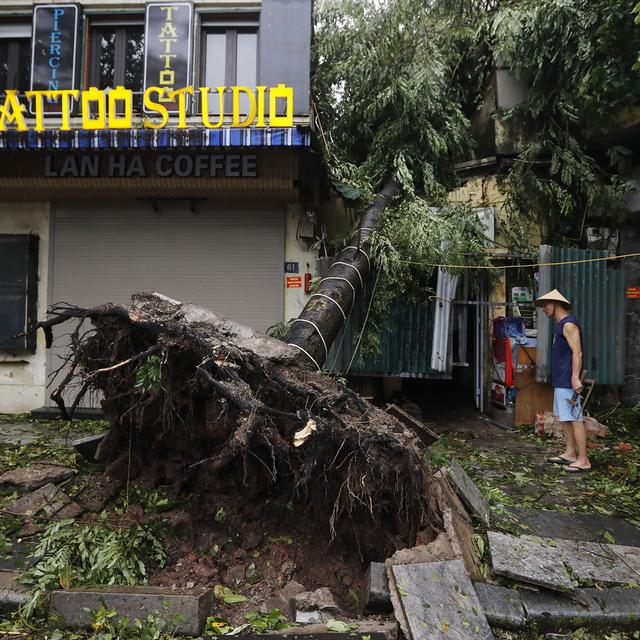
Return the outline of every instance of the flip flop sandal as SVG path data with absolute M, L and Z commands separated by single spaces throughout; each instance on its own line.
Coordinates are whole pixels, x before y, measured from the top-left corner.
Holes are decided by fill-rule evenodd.
M 578 474 L 587 473 L 591 471 L 591 467 L 587 468 L 576 467 L 574 466 L 569 465 L 565 467 L 564 466 L 564 471 L 570 474 Z
M 573 461 L 567 459 L 561 456 L 555 456 L 547 459 L 547 462 L 555 464 L 565 465 L 569 465 L 573 463 Z

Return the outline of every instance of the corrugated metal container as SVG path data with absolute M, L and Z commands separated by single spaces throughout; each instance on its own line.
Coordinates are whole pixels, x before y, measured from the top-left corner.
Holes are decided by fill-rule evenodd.
M 423 303 L 400 300 L 395 301 L 391 307 L 388 320 L 381 333 L 379 356 L 362 358 L 358 353 L 349 367 L 368 304 L 366 297 L 360 297 L 345 327 L 344 335 L 337 339 L 331 349 L 326 364 L 327 368 L 351 375 L 374 376 L 392 376 L 422 378 L 451 378 L 451 371 L 437 372 L 431 369 L 431 357 L 434 317 L 434 302 Z
M 577 317 L 583 329 L 584 353 L 584 367 L 587 371 L 587 377 L 596 379 L 598 384 L 624 384 L 625 302 L 625 274 L 622 269 L 609 266 L 606 260 L 576 263 L 576 261 L 607 257 L 607 251 L 593 251 L 546 246 L 541 246 L 540 262 L 563 263 L 574 263 L 540 268 L 539 296 L 557 287 L 572 303 L 572 314 Z M 553 331 L 553 322 L 539 312 L 538 360 L 538 380 L 543 379 L 549 380 Z

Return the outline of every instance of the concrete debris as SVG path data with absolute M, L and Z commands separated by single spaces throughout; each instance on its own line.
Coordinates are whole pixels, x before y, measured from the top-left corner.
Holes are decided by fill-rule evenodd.
M 51 592 L 50 611 L 63 617 L 69 626 L 77 628 L 88 627 L 91 623 L 88 610 L 96 610 L 102 607 L 115 610 L 119 617 L 128 617 L 130 621 L 136 619 L 143 619 L 150 615 L 159 615 L 163 618 L 171 621 L 172 628 L 176 634 L 196 636 L 200 633 L 213 606 L 213 590 L 200 588 L 177 590 L 163 587 L 141 586 L 107 586 L 109 587 L 82 588 Z
M 361 613 L 386 613 L 392 610 L 392 606 L 389 588 L 389 583 L 384 563 L 371 562 L 364 578 L 363 587 L 361 595 Z
M 338 606 L 330 590 L 326 586 L 313 591 L 306 591 L 295 595 L 293 599 L 295 615 L 295 622 L 299 624 L 316 624 L 325 623 L 342 615 L 342 612 Z
M 398 550 L 388 559 L 384 562 L 388 566 L 440 561 L 455 559 L 456 555 L 452 547 L 449 537 L 445 532 L 440 532 L 434 541 L 425 545 L 421 545 L 411 548 Z
M 407 640 L 447 640 L 453 637 L 469 640 L 489 640 L 494 637 L 462 560 L 451 560 L 442 562 L 433 562 L 393 566 L 391 570 L 392 582 L 392 589 L 396 592 L 400 606 L 394 605 L 395 616 L 399 620 L 403 619 L 408 632 Z
M 24 491 L 33 491 L 43 486 L 51 483 L 56 484 L 72 477 L 76 472 L 72 469 L 58 464 L 37 464 L 27 467 L 21 467 L 7 471 L 0 476 L 0 485 L 13 485 Z
M 532 536 L 526 536 L 516 537 L 489 530 L 488 539 L 494 573 L 516 580 L 519 580 L 554 590 L 569 591 L 573 588 L 572 580 L 563 564 L 560 551 L 553 545 L 544 539 Z
M 453 486 L 465 505 L 471 512 L 471 513 L 479 518 L 482 523 L 488 526 L 490 521 L 490 510 L 489 503 L 472 480 L 469 477 L 461 466 L 456 460 L 453 460 L 447 470 L 448 476 Z
M 6 614 L 18 610 L 20 606 L 26 599 L 26 587 L 18 583 L 19 573 L 12 571 L 0 571 L 0 614 Z
M 50 517 L 59 512 L 73 501 L 60 489 L 53 484 L 48 484 L 11 502 L 4 507 L 3 511 L 8 514 L 26 517 L 31 517 L 42 512 L 45 516 Z
M 72 447 L 89 462 L 95 462 L 96 458 L 96 454 L 100 443 L 104 440 L 106 433 L 103 433 L 92 435 L 78 439 L 72 442 Z

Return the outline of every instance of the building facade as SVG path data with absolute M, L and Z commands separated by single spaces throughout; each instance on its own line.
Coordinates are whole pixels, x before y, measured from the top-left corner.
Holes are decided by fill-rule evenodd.
M 157 291 L 173 298 L 202 305 L 262 331 L 299 313 L 306 301 L 305 285 L 315 269 L 319 174 L 311 147 L 310 90 L 310 51 L 312 36 L 312 0 L 153 2 L 93 0 L 36 4 L 19 0 L 0 10 L 0 337 L 0 412 L 22 412 L 51 404 L 47 387 L 61 362 L 69 339 L 58 333 L 50 350 L 35 325 L 56 302 L 88 307 L 106 302 L 125 303 L 137 291 Z

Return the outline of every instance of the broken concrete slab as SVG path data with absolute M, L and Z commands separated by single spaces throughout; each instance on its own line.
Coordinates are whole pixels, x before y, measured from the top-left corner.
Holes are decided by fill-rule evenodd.
M 412 416 L 395 404 L 391 404 L 386 407 L 385 411 L 396 418 L 416 434 L 426 446 L 429 446 L 438 440 L 439 436 L 433 430 L 426 426 L 423 422 Z
M 34 544 L 29 541 L 21 540 L 8 543 L 6 548 L 0 555 L 0 571 L 14 571 L 24 568 L 33 564 L 33 559 L 27 558 L 33 551 Z
M 472 585 L 462 560 L 449 560 L 449 561 L 392 566 L 391 571 L 393 578 L 393 588 L 398 595 L 401 604 L 400 611 L 396 610 L 396 617 L 404 617 L 409 633 L 408 640 L 443 640 L 458 636 L 467 640 L 481 639 L 486 640 L 494 637 Z
M 420 545 L 410 548 L 398 550 L 389 558 L 383 563 L 388 566 L 440 561 L 455 559 L 456 555 L 453 550 L 451 542 L 448 535 L 444 532 L 440 532 L 434 540 L 425 545 Z
M 41 512 L 46 516 L 51 517 L 73 501 L 59 488 L 52 484 L 48 484 L 13 501 L 4 507 L 3 511 L 8 514 L 26 517 L 31 517 Z
M 473 585 L 484 612 L 490 625 L 500 628 L 516 630 L 524 628 L 526 624 L 526 617 L 519 590 L 475 581 Z
M 589 588 L 581 589 L 580 591 L 593 598 L 599 605 L 610 628 L 635 630 L 640 628 L 640 589 L 618 588 L 613 587 L 602 590 L 593 588 Z
M 271 632 L 265 635 L 274 635 L 292 640 L 341 640 L 359 640 L 364 636 L 370 636 L 372 640 L 398 640 L 398 623 L 381 620 L 366 619 L 354 621 L 357 626 L 348 634 L 331 632 L 326 624 L 313 624 L 302 627 L 288 628 Z M 256 635 L 254 640 L 264 640 L 265 634 Z
M 604 583 L 623 584 L 637 584 L 640 580 L 640 574 L 636 573 L 615 551 L 617 545 L 600 544 L 581 541 L 577 541 L 554 539 L 553 543 L 560 552 L 564 563 L 569 566 L 575 577 L 581 580 L 590 580 Z M 626 551 L 620 551 L 620 555 L 633 548 L 621 547 Z M 635 550 L 640 553 L 640 548 Z
M 0 476 L 0 485 L 13 485 L 25 491 L 33 491 L 47 484 L 56 484 L 70 478 L 75 474 L 75 470 L 61 465 L 45 463 L 16 468 L 5 472 Z
M 467 508 L 487 526 L 489 526 L 490 520 L 490 510 L 489 503 L 472 480 L 466 473 L 459 463 L 454 458 L 447 469 L 447 474 L 456 491 Z
M 101 433 L 88 436 L 75 440 L 71 443 L 74 449 L 88 461 L 91 462 L 95 462 L 95 457 L 98 447 L 105 437 L 106 432 Z
M 293 603 L 295 596 L 306 591 L 305 587 L 294 580 L 290 581 L 272 597 L 265 601 L 264 605 L 261 610 L 267 613 L 275 609 L 279 609 L 287 618 L 295 617 L 295 613 L 293 607 Z
M 640 547 L 633 546 L 617 545 L 610 544 L 606 545 L 609 550 L 613 552 L 636 577 L 635 582 L 636 584 L 640 583 Z
M 342 614 L 341 610 L 337 604 L 330 590 L 326 586 L 313 591 L 306 591 L 298 594 L 293 597 L 293 606 L 295 613 L 295 622 L 301 624 L 318 624 L 325 623 L 333 619 Z
M 546 539 L 533 536 L 524 536 L 516 537 L 489 530 L 488 535 L 489 546 L 494 572 L 499 575 L 559 591 L 570 591 L 573 587 L 571 579 L 563 564 L 561 551 L 551 544 Z
M 392 610 L 388 579 L 384 563 L 371 562 L 364 578 L 363 587 L 361 594 L 361 609 L 362 613 L 368 612 L 375 613 L 385 613 Z
M 545 631 L 552 631 L 562 629 L 576 629 L 584 626 L 590 628 L 606 626 L 607 622 L 604 617 L 601 607 L 591 594 L 585 593 L 582 589 L 577 591 L 576 595 L 584 604 L 580 604 L 573 599 L 564 595 L 547 591 L 535 592 L 521 590 L 520 594 L 528 622 L 534 622 L 539 629 Z
M 130 621 L 136 619 L 143 619 L 150 615 L 159 615 L 170 623 L 176 634 L 198 636 L 213 606 L 213 590 L 201 588 L 189 589 L 172 589 L 163 587 L 141 586 L 107 586 L 109 587 L 81 588 L 51 592 L 50 611 L 63 617 L 70 627 L 88 627 L 91 623 L 90 616 L 85 609 L 96 610 L 102 607 L 116 611 L 119 617 L 128 617 Z
M 12 571 L 0 571 L 0 613 L 5 614 L 18 610 L 21 605 L 26 599 L 27 588 L 16 580 L 20 577 L 20 573 Z
M 640 528 L 631 524 L 624 519 L 610 516 L 530 509 L 506 506 L 505 509 L 509 524 L 513 525 L 512 517 L 528 534 L 546 537 L 594 542 L 606 542 L 612 538 L 615 544 L 633 546 L 640 546 Z

